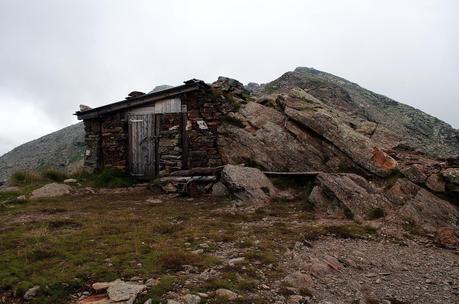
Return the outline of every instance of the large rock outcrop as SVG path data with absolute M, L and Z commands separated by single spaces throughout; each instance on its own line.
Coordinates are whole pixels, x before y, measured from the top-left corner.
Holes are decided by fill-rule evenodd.
M 293 89 L 287 94 L 274 95 L 254 102 L 250 101 L 242 106 L 238 112 L 229 114 L 225 124 L 220 128 L 219 147 L 224 161 L 231 163 L 254 163 L 269 170 L 290 171 L 315 170 L 336 172 L 350 170 L 382 176 L 388 176 L 397 166 L 397 162 L 363 135 L 349 126 L 350 120 L 359 123 L 344 113 L 338 112 L 300 89 Z
M 276 190 L 271 182 L 259 169 L 255 168 L 230 165 L 225 165 L 221 174 L 221 181 L 232 193 L 240 199 L 246 201 L 262 202 L 267 201 L 271 198 L 276 195 Z
M 406 179 L 398 179 L 384 194 L 395 206 L 399 206 L 391 217 L 392 221 L 402 224 L 420 228 L 423 232 L 430 233 L 434 233 L 443 227 L 451 227 L 456 230 L 459 229 L 459 210 L 452 204 L 440 198 L 423 188 L 413 183 Z
M 262 94 L 285 92 L 298 87 L 303 89 L 326 104 L 335 108 L 342 113 L 346 113 L 353 117 L 370 122 L 366 124 L 374 128 L 366 128 L 370 133 L 369 135 L 374 142 L 387 148 L 403 142 L 418 150 L 433 156 L 446 157 L 459 154 L 459 132 L 446 123 L 421 111 L 365 89 L 356 84 L 337 76 L 311 68 L 299 67 L 293 71 L 287 72 L 277 79 L 265 85 Z
M 389 187 L 376 187 L 362 177 L 354 174 L 336 174 L 320 173 L 317 177 L 315 186 L 309 196 L 310 202 L 314 204 L 317 211 L 333 218 L 351 218 L 358 221 L 374 219 L 378 217 L 385 217 L 385 221 L 389 226 L 393 225 L 415 230 L 420 233 L 433 234 L 446 226 L 457 230 L 459 225 L 459 212 L 457 208 L 448 202 L 404 178 L 399 178 Z
M 309 196 L 310 202 L 314 204 L 317 210 L 322 212 L 331 217 L 336 218 L 351 218 L 357 220 L 362 220 L 372 218 L 374 210 L 389 210 L 391 207 L 391 202 L 382 195 L 375 186 L 371 184 L 364 178 L 355 174 L 334 174 L 320 173 L 316 179 L 316 185 Z

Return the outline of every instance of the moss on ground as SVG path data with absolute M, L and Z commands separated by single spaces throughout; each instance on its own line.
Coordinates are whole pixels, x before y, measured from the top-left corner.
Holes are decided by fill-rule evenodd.
M 182 198 L 174 199 L 163 204 L 149 204 L 144 201 L 152 194 L 146 192 L 133 196 L 127 193 L 42 199 L 4 210 L 0 214 L 0 288 L 4 290 L 14 290 L 19 297 L 29 288 L 35 285 L 45 286 L 34 303 L 65 303 L 68 296 L 78 291 L 85 290 L 90 283 L 138 276 L 146 278 L 167 276 L 172 277 L 186 265 L 191 265 L 203 270 L 222 263 L 218 258 L 208 254 L 194 254 L 189 251 L 199 248 L 199 244 L 206 240 L 210 245 L 206 252 L 211 253 L 218 249 L 216 242 L 232 243 L 247 255 L 248 260 L 274 264 L 280 253 L 273 253 L 269 248 L 281 248 L 277 242 L 282 242 L 287 248 L 297 237 L 297 232 L 291 231 L 287 225 L 279 223 L 271 227 L 262 227 L 247 237 L 239 228 L 243 223 L 256 221 L 265 216 L 279 217 L 293 215 L 297 212 L 293 205 L 274 203 L 266 207 L 263 214 L 238 214 L 220 213 L 213 211 L 226 205 L 227 201 L 217 202 L 206 199 L 200 203 L 189 202 Z M 237 285 L 248 289 L 253 283 L 248 271 Z M 161 291 L 149 291 L 155 293 L 154 299 L 160 297 Z
M 333 234 L 342 237 L 362 237 L 372 232 L 369 228 L 358 226 L 312 228 L 311 222 L 304 218 L 305 211 L 301 200 L 292 202 L 273 202 L 251 212 L 241 209 L 234 212 L 222 211 L 230 206 L 230 202 L 224 199 L 216 201 L 212 198 L 202 198 L 191 201 L 181 197 L 167 199 L 162 204 L 151 204 L 146 201 L 152 194 L 148 191 L 136 193 L 120 193 L 52 198 L 33 201 L 0 211 L 0 289 L 14 291 L 19 297 L 29 288 L 35 285 L 43 286 L 39 296 L 31 303 L 67 303 L 69 296 L 79 291 L 87 290 L 91 283 L 98 281 L 108 281 L 120 278 L 128 279 L 136 275 L 145 278 L 161 278 L 161 284 L 149 290 L 147 296 L 153 299 L 153 303 L 159 303 L 161 296 L 185 280 L 179 273 L 185 269 L 184 265 L 190 265 L 201 271 L 218 265 L 221 275 L 194 287 L 201 290 L 230 287 L 241 293 L 253 288 L 261 279 L 257 268 L 270 266 L 263 272 L 270 277 L 278 279 L 284 275 L 278 267 L 283 253 L 297 242 L 305 231 L 319 235 Z M 245 258 L 244 267 L 231 267 L 213 254 L 226 244 L 236 249 Z M 202 242 L 207 244 L 204 254 L 195 254 L 191 251 L 201 248 Z M 248 225 L 252 225 L 251 229 L 242 229 Z

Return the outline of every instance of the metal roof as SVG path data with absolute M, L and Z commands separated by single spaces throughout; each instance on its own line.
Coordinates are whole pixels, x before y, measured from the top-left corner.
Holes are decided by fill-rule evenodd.
M 153 102 L 165 99 L 179 95 L 185 93 L 197 90 L 204 86 L 208 86 L 203 81 L 195 79 L 187 80 L 184 85 L 174 87 L 160 91 L 147 94 L 132 98 L 109 104 L 95 108 L 85 111 L 78 111 L 74 114 L 80 120 L 95 118 L 99 117 L 105 114 L 143 105 L 147 103 Z

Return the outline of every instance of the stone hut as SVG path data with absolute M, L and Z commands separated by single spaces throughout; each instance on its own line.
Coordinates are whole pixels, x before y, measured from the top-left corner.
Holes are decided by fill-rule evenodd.
M 221 106 L 212 95 L 212 88 L 202 81 L 194 79 L 185 82 L 184 85 L 146 94 L 139 92 L 133 92 L 124 100 L 92 109 L 88 108 L 83 108 L 75 114 L 79 120 L 84 120 L 86 145 L 85 158 L 85 168 L 91 170 L 99 170 L 110 167 L 124 170 L 133 176 L 144 178 L 167 175 L 172 171 L 202 167 L 213 167 L 222 165 L 222 160 L 218 152 L 217 141 L 217 129 L 222 118 Z

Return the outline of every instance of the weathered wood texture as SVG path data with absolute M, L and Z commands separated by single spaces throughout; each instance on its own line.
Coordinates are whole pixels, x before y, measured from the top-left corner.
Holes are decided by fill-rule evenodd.
M 223 167 L 207 167 L 209 168 L 197 167 L 199 168 L 195 168 L 186 170 L 182 170 L 176 171 L 171 173 L 170 176 L 181 176 L 185 177 L 190 176 L 206 176 L 219 174 L 222 171 Z
M 129 114 L 128 118 L 129 130 L 129 166 L 131 175 L 147 177 L 156 175 L 156 163 L 157 145 L 156 120 L 154 114 L 147 114 L 143 115 L 133 114 Z
M 278 172 L 268 171 L 264 171 L 263 173 L 268 176 L 317 176 L 320 172 L 313 171 L 303 172 L 305 171 L 291 172 Z

